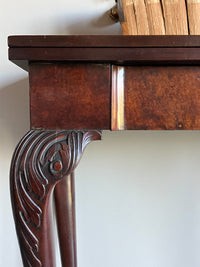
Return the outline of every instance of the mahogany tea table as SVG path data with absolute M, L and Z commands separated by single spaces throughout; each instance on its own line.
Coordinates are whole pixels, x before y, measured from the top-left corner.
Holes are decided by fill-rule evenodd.
M 24 266 L 28 267 L 55 267 L 54 251 L 52 237 L 52 200 L 54 195 L 62 263 L 64 267 L 77 267 L 74 192 L 74 180 L 73 173 L 87 144 L 93 141 L 101 139 L 101 130 L 200 130 L 200 36 L 76 36 L 10 36 L 8 40 L 9 48 L 9 59 L 29 73 L 30 87 L 30 131 L 22 138 L 14 153 L 11 166 L 10 177 L 11 194 L 14 218 Z

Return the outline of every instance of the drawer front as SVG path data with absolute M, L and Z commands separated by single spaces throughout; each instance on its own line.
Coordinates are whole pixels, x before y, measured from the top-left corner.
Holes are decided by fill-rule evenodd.
M 200 129 L 200 67 L 196 66 L 128 66 L 124 68 L 124 129 L 155 130 L 170 130 L 183 129 L 185 130 Z
M 31 128 L 56 129 L 110 129 L 110 66 L 102 64 L 66 64 L 62 63 L 48 64 L 31 63 L 29 72 L 30 74 L 30 89 L 31 123 Z

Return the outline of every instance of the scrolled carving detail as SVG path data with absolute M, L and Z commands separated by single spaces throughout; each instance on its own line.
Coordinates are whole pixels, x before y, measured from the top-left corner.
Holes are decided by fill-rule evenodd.
M 92 141 L 101 139 L 101 132 L 97 131 L 54 131 L 32 130 L 25 136 L 19 144 L 14 154 L 12 162 L 10 175 L 11 177 L 11 193 L 13 209 L 18 237 L 25 267 L 26 266 L 42 267 L 42 262 L 40 256 L 40 247 L 41 235 L 40 228 L 42 227 L 43 217 L 43 211 L 48 194 L 56 183 L 65 176 L 69 175 L 76 167 L 82 155 L 82 153 L 87 144 Z

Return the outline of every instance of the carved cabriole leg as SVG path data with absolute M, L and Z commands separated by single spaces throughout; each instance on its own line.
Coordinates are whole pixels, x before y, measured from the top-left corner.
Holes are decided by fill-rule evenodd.
M 97 131 L 68 131 L 32 130 L 24 137 L 17 147 L 13 157 L 11 168 L 11 194 L 13 210 L 18 238 L 24 265 L 26 267 L 55 267 L 53 248 L 51 233 L 51 199 L 53 190 L 56 184 L 65 177 L 69 175 L 73 172 L 77 165 L 87 144 L 92 141 L 101 139 L 101 132 Z

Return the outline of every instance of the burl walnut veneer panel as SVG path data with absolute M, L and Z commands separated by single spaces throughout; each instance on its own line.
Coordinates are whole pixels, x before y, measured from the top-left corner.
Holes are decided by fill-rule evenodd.
M 31 128 L 56 129 L 110 129 L 110 69 L 109 65 L 99 64 L 66 64 L 62 63 L 48 64 L 35 64 L 30 64 L 29 74 L 30 72 L 30 90 L 31 112 Z
M 196 66 L 140 66 L 142 67 L 127 66 L 125 69 L 125 120 L 126 128 L 132 130 L 136 129 L 153 130 L 174 130 L 178 129 L 191 130 L 195 130 L 200 129 L 200 67 Z

